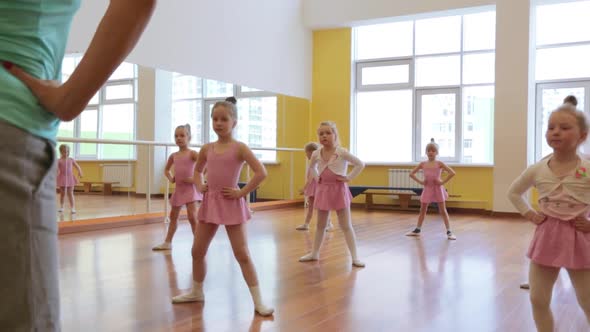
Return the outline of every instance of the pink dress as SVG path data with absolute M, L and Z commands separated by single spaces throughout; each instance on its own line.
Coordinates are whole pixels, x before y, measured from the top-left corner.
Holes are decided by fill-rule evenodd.
M 438 167 L 434 168 L 429 168 L 423 167 L 424 181 L 424 185 L 422 193 L 420 199 L 421 203 L 431 203 L 435 202 L 438 203 L 446 201 L 448 194 L 443 185 L 436 184 L 436 180 L 440 180 L 442 172 L 442 168 Z
M 314 205 L 317 210 L 339 210 L 350 207 L 352 199 L 352 195 L 346 182 L 339 181 L 337 178 L 338 176 L 327 167 L 321 173 L 315 192 L 315 200 Z
M 191 183 L 187 183 L 182 180 L 193 177 L 196 163 L 192 158 L 191 154 L 183 154 L 175 153 L 173 156 L 174 168 L 175 190 L 170 200 L 171 205 L 174 207 L 179 207 L 189 203 L 202 200 L 202 194 L 198 192 L 195 185 Z
M 548 216 L 546 220 L 535 228 L 535 232 L 527 253 L 527 257 L 537 264 L 553 267 L 562 267 L 570 269 L 590 269 L 590 233 L 583 233 L 575 228 L 573 221 L 578 215 L 590 217 L 590 207 L 576 200 L 572 197 L 566 194 L 558 188 L 555 192 L 539 202 L 541 211 Z
M 74 176 L 73 171 L 73 166 L 74 160 L 71 158 L 59 158 L 58 161 L 58 166 L 57 187 L 73 187 L 77 184 L 77 180 Z
M 243 223 L 250 219 L 251 215 L 248 207 L 245 198 L 235 199 L 230 199 L 223 196 L 222 189 L 226 187 L 234 188 L 238 188 L 238 180 L 244 162 L 238 158 L 238 150 L 239 144 L 235 142 L 222 153 L 216 153 L 214 150 L 215 145 L 213 144 L 209 147 L 207 158 L 207 177 L 208 189 L 204 194 L 202 203 L 198 213 L 198 220 L 202 223 L 211 223 L 221 225 L 235 225 Z

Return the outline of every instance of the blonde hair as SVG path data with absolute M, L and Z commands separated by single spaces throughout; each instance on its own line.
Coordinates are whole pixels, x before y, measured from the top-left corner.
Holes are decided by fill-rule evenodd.
M 182 129 L 184 129 L 187 133 L 189 138 L 189 142 L 192 137 L 191 131 L 191 127 L 190 124 L 186 123 L 188 124 L 182 125 L 177 126 L 175 130 Z
M 319 130 L 319 128 L 323 126 L 329 126 L 335 136 L 335 145 L 338 146 L 340 145 L 338 130 L 336 125 L 335 122 L 331 121 L 325 121 L 321 122 L 318 128 L 318 132 Z
M 566 113 L 573 116 L 575 118 L 581 133 L 583 134 L 587 134 L 589 130 L 589 126 L 588 121 L 584 112 L 576 109 L 574 105 L 570 103 L 565 103 L 552 112 L 551 114 L 555 113 L 560 112 Z
M 238 121 L 237 107 L 235 104 L 229 101 L 219 101 L 214 104 L 214 105 L 212 109 L 211 116 L 212 118 L 214 110 L 219 107 L 223 107 L 227 109 L 229 111 L 230 115 L 230 116 L 234 121 Z
M 307 153 L 307 151 L 311 152 L 315 151 L 319 149 L 319 144 L 315 142 L 308 142 L 304 147 L 304 149 Z
M 61 154 L 62 150 L 68 149 L 69 151 L 70 147 L 66 144 L 61 144 L 58 149 L 60 152 Z
M 436 144 L 434 138 L 431 138 L 429 143 L 426 146 L 425 151 L 429 151 L 427 150 L 431 149 L 435 150 L 438 154 L 439 151 L 439 147 L 437 143 Z

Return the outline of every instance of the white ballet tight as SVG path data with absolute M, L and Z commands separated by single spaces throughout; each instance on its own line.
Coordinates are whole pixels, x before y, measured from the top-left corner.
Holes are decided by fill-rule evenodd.
M 353 261 L 353 265 L 363 268 L 364 264 L 357 257 L 356 238 L 351 222 L 351 213 L 350 208 L 346 208 L 337 211 L 338 222 L 343 233 Z M 329 215 L 329 211 L 325 210 L 318 210 L 317 216 L 318 220 L 317 224 L 317 228 L 313 245 L 312 252 L 304 256 L 299 260 L 303 262 L 317 260 L 319 259 L 319 254 L 324 237 Z

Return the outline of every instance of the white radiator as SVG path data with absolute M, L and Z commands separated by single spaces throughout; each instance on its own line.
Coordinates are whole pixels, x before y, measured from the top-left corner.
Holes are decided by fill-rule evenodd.
M 404 188 L 421 188 L 423 187 L 408 176 L 412 170 L 410 169 L 388 169 L 389 177 L 389 187 Z M 417 177 L 422 180 L 423 176 L 422 169 L 416 173 Z
M 102 164 L 102 181 L 107 182 L 117 182 L 119 183 L 112 186 L 127 187 L 133 187 L 133 165 L 127 164 Z

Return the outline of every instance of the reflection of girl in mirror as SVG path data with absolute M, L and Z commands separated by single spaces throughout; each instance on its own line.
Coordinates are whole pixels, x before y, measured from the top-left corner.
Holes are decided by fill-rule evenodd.
M 196 163 L 199 153 L 189 148 L 189 143 L 191 139 L 191 128 L 189 124 L 178 126 L 175 131 L 175 143 L 179 147 L 179 151 L 172 154 L 169 158 L 165 168 L 164 174 L 170 182 L 176 184 L 174 192 L 170 200 L 171 205 L 170 222 L 164 242 L 152 248 L 152 250 L 167 250 L 171 249 L 171 242 L 177 229 L 179 215 L 182 207 L 186 205 L 188 220 L 190 224 L 193 235 L 196 228 L 196 215 L 198 202 L 202 200 L 202 194 L 197 191 L 196 187 L 192 182 Z M 174 176 L 169 172 L 174 165 Z
M 315 193 L 317 186 L 317 179 L 315 179 L 310 168 L 311 164 L 306 168 L 306 182 L 303 189 L 300 190 L 300 194 L 304 194 L 307 204 L 307 210 L 305 219 L 303 224 L 296 227 L 296 230 L 309 230 L 309 226 L 313 215 L 315 197 Z M 319 144 L 314 142 L 310 142 L 305 145 L 304 149 L 306 154 L 307 159 L 310 160 L 313 152 L 319 149 Z M 330 220 L 328 218 L 328 224 L 325 231 L 333 231 L 333 226 Z
M 67 193 L 72 215 L 76 213 L 74 195 L 74 187 L 78 182 L 73 173 L 73 168 L 76 168 L 79 178 L 83 178 L 83 174 L 81 168 L 73 158 L 69 157 L 70 149 L 68 145 L 63 144 L 59 145 L 60 157 L 58 161 L 57 176 L 57 185 L 60 190 L 60 207 L 58 212 L 63 212 L 64 208 L 64 197 Z

